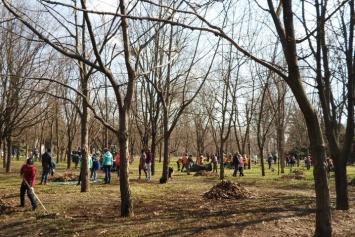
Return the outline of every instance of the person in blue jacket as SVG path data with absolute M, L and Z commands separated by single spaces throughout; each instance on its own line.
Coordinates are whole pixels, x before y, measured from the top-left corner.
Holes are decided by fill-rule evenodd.
M 100 168 L 100 163 L 98 159 L 98 156 L 100 156 L 100 154 L 101 153 L 97 152 L 93 154 L 92 159 L 91 172 L 91 176 L 90 176 L 93 181 L 95 181 L 97 177 L 97 170 L 101 169 Z
M 105 147 L 104 151 L 102 163 L 102 167 L 104 168 L 105 172 L 105 176 L 104 183 L 106 184 L 110 184 L 111 178 L 111 168 L 113 164 L 113 157 L 109 150 L 106 148 Z

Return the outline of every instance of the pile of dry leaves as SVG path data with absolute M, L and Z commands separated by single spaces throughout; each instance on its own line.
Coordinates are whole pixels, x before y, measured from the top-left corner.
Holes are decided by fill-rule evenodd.
M 211 190 L 203 194 L 203 197 L 210 199 L 237 199 L 248 198 L 253 196 L 251 192 L 237 183 L 227 180 L 222 180 L 221 182 L 211 188 Z
M 5 213 L 5 210 L 11 207 L 10 205 L 0 198 L 0 215 Z
M 348 185 L 353 186 L 355 186 L 355 178 L 351 180 L 348 184 Z
M 292 173 L 281 176 L 282 179 L 293 179 L 300 180 L 305 179 L 303 172 L 299 170 L 294 170 Z
M 78 181 L 79 178 L 77 174 L 69 173 L 64 173 L 63 175 L 59 175 L 61 176 L 59 177 L 54 178 L 54 176 L 52 180 L 54 182 L 65 182 L 74 181 Z

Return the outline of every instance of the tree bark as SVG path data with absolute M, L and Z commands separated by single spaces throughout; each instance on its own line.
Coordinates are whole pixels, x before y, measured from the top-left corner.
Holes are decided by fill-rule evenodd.
M 6 172 L 11 172 L 11 168 L 12 154 L 12 134 L 7 134 L 6 139 L 7 150 L 7 154 L 6 159 L 7 157 L 6 166 Z
M 121 217 L 127 217 L 134 216 L 132 196 L 130 188 L 129 178 L 129 174 L 128 157 L 129 157 L 128 150 L 128 141 L 127 124 L 127 120 L 128 116 L 124 111 L 120 111 L 119 116 L 119 131 L 117 135 L 119 139 L 120 153 L 120 182 L 121 204 Z
M 292 5 L 292 1 L 288 0 L 282 0 L 283 10 L 283 20 L 285 29 L 283 30 L 273 8 L 272 1 L 268 0 L 269 5 L 279 37 L 280 37 L 288 67 L 288 76 L 285 80 L 291 89 L 304 116 L 307 126 L 311 146 L 311 150 L 314 163 L 314 174 L 316 198 L 316 221 L 315 236 L 330 237 L 332 234 L 332 219 L 330 203 L 329 183 L 327 170 L 325 146 L 323 138 L 322 131 L 317 113 L 310 102 L 303 87 L 298 62 L 298 58 L 296 48 L 295 33 L 294 29 Z

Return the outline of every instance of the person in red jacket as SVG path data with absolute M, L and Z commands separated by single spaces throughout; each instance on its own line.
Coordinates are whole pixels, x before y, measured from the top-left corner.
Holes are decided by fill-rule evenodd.
M 182 165 L 181 172 L 183 172 L 183 169 L 186 168 L 187 169 L 186 165 L 188 158 L 187 154 L 185 154 L 182 158 Z
M 27 190 L 27 195 L 31 202 L 32 208 L 32 210 L 36 210 L 38 208 L 37 203 L 35 199 L 33 190 L 35 185 L 36 175 L 36 169 L 34 165 L 34 159 L 32 158 L 28 158 L 25 163 L 22 167 L 20 171 L 20 174 L 23 178 L 20 189 L 20 206 L 23 207 L 25 206 L 25 194 Z
M 117 169 L 118 179 L 120 176 L 120 151 L 118 151 L 115 157 L 115 162 L 114 160 Z

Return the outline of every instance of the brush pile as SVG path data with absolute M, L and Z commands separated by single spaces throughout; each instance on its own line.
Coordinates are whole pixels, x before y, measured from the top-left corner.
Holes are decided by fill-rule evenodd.
M 219 176 L 218 173 L 208 171 L 204 170 L 201 170 L 197 172 L 193 175 L 196 176 L 214 176 L 218 177 Z
M 78 175 L 71 173 L 65 173 L 59 177 L 54 178 L 53 177 L 52 182 L 65 182 L 74 181 L 78 181 L 79 177 Z
M 230 181 L 226 180 L 222 180 L 221 182 L 211 188 L 211 190 L 203 194 L 203 197 L 209 199 L 240 199 L 249 198 L 253 196 L 251 192 L 237 183 Z

